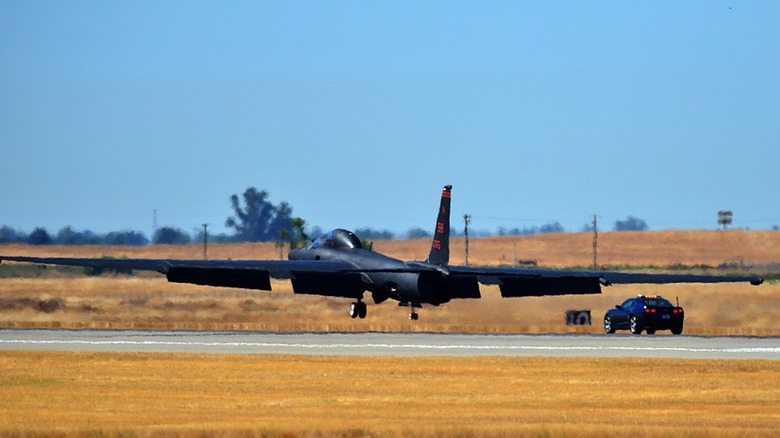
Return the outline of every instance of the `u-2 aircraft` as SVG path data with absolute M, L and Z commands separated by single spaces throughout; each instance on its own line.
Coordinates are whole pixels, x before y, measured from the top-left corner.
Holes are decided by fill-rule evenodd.
M 410 309 L 409 319 L 418 320 L 416 309 L 425 304 L 437 306 L 455 299 L 476 299 L 481 297 L 479 284 L 498 286 L 502 297 L 513 297 L 600 293 L 602 285 L 640 283 L 644 284 L 744 282 L 759 285 L 764 281 L 758 276 L 724 276 L 681 274 L 658 274 L 481 266 L 463 266 L 449 265 L 451 184 L 443 187 L 436 225 L 428 258 L 424 261 L 402 261 L 365 248 L 356 234 L 344 229 L 335 229 L 320 237 L 304 248 L 290 250 L 287 260 L 204 260 L 140 259 L 50 258 L 18 256 L 0 256 L 0 260 L 45 264 L 157 271 L 165 275 L 170 282 L 264 290 L 271 290 L 270 278 L 291 280 L 294 293 L 348 298 L 352 300 L 349 313 L 352 318 L 365 318 L 368 310 L 363 295 L 369 291 L 375 304 L 391 299 Z

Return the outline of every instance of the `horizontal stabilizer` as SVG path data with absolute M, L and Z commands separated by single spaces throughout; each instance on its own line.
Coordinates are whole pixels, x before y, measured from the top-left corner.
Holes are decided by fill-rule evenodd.
M 182 267 L 173 267 L 166 274 L 169 282 L 184 283 L 212 286 L 230 287 L 250 289 L 271 290 L 270 277 L 267 271 L 252 269 L 212 268 Z

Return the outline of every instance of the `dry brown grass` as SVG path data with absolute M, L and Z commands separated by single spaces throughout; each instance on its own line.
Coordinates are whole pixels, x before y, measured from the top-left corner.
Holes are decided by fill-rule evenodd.
M 774 436 L 780 428 L 780 389 L 777 384 L 780 368 L 778 361 L 725 361 L 658 359 L 513 358 L 491 357 L 461 358 L 374 358 L 302 356 L 38 352 L 0 352 L 0 435 L 30 435 L 38 432 L 68 436 L 86 435 L 145 436 L 165 435 L 268 436 L 577 436 L 581 437 L 614 436 Z
M 496 287 L 483 287 L 483 300 L 456 300 L 438 308 L 428 307 L 422 310 L 420 322 L 410 322 L 404 316 L 409 312 L 390 302 L 370 307 L 367 320 L 351 320 L 346 315 L 350 300 L 344 299 L 294 295 L 288 282 L 275 282 L 273 292 L 207 287 L 167 283 L 162 276 L 152 273 L 140 273 L 134 276 L 79 277 L 48 272 L 43 278 L 0 278 L 0 327 L 65 327 L 148 328 L 346 331 L 583 332 L 600 332 L 600 319 L 605 310 L 638 293 L 659 293 L 672 299 L 677 296 L 686 308 L 686 333 L 715 334 L 780 335 L 779 283 L 768 283 L 756 288 L 745 284 L 691 284 L 660 286 L 626 285 L 605 288 L 602 295 L 501 299 Z M 739 261 L 749 264 L 768 264 L 780 261 L 780 233 L 768 231 L 710 231 L 671 231 L 640 233 L 601 233 L 600 258 L 604 263 L 656 265 L 691 264 L 716 264 Z M 513 258 L 536 259 L 548 266 L 587 265 L 591 259 L 590 234 L 581 233 L 472 239 L 470 260 L 477 264 L 509 263 Z M 34 247 L 23 245 L 0 245 L 0 253 L 45 256 L 75 256 L 94 257 L 104 255 L 136 257 L 185 258 L 202 258 L 202 247 L 198 245 L 133 247 Z M 278 258 L 278 251 L 273 244 L 211 245 L 210 258 Z M 402 259 L 424 259 L 429 242 L 422 239 L 411 241 L 379 241 L 374 249 Z M 564 325 L 564 312 L 569 309 L 592 309 L 594 326 L 568 327 Z M 452 263 L 463 263 L 457 247 L 463 242 L 453 238 Z
M 0 327 L 129 328 L 259 330 L 288 331 L 413 331 L 450 332 L 563 332 L 600 333 L 600 317 L 605 310 L 638 292 L 660 292 L 669 297 L 679 296 L 686 309 L 685 334 L 704 334 L 780 335 L 780 306 L 777 299 L 780 294 L 780 283 L 768 284 L 758 287 L 743 285 L 674 285 L 659 287 L 616 286 L 605 288 L 602 295 L 502 299 L 495 287 L 487 288 L 482 300 L 458 300 L 436 308 L 428 306 L 421 310 L 421 320 L 413 322 L 406 319 L 407 309 L 398 307 L 392 302 L 369 306 L 368 319 L 352 320 L 347 315 L 349 300 L 343 299 L 294 295 L 286 282 L 273 283 L 276 290 L 271 292 L 224 288 L 215 288 L 169 283 L 163 278 L 116 277 L 6 279 L 0 280 Z M 564 311 L 574 309 L 592 309 L 594 326 L 565 326 Z

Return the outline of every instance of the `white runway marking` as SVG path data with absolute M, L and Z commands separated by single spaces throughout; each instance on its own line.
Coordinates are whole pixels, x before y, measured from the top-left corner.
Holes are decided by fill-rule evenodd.
M 780 347 L 766 347 L 724 348 L 720 349 L 712 348 L 654 347 L 619 347 L 601 346 L 597 347 L 577 346 L 534 346 L 518 345 L 514 346 L 498 345 L 437 345 L 415 344 L 313 344 L 291 343 L 245 342 L 188 342 L 166 341 L 97 341 L 75 340 L 0 340 L 0 344 L 65 345 L 109 345 L 161 346 L 196 347 L 240 347 L 310 349 L 389 349 L 452 350 L 527 350 L 550 351 L 670 351 L 703 353 L 708 352 L 741 353 L 761 353 L 780 354 Z
M 0 350 L 27 350 L 32 349 L 82 351 L 121 351 L 274 354 L 433 356 L 551 356 L 584 357 L 665 357 L 731 359 L 767 359 L 780 360 L 780 338 L 663 336 L 551 335 L 487 335 L 396 333 L 317 334 L 313 333 L 288 334 L 238 332 L 186 332 L 86 330 L 0 330 Z

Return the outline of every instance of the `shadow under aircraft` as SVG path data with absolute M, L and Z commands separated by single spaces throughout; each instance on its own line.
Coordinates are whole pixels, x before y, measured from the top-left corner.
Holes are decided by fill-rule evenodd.
M 436 225 L 428 258 L 423 261 L 402 261 L 363 247 L 360 239 L 351 231 L 336 229 L 315 240 L 305 248 L 290 250 L 287 260 L 209 260 L 68 258 L 13 256 L 0 256 L 0 260 L 44 264 L 156 271 L 165 275 L 170 282 L 264 290 L 271 290 L 270 278 L 290 280 L 295 294 L 309 294 L 352 299 L 349 314 L 352 318 L 366 318 L 365 292 L 369 292 L 375 304 L 393 300 L 410 309 L 409 319 L 418 320 L 416 309 L 425 304 L 437 306 L 455 299 L 476 299 L 481 297 L 479 285 L 498 285 L 502 297 L 517 297 L 600 293 L 603 285 L 637 283 L 644 284 L 746 282 L 759 286 L 764 280 L 756 276 L 727 276 L 680 274 L 658 274 L 530 268 L 449 265 L 450 208 L 452 186 L 446 185 L 442 192 Z

